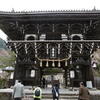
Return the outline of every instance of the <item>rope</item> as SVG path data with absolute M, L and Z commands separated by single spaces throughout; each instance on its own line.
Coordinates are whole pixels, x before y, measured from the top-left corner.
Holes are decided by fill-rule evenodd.
M 60 59 L 41 59 L 38 57 L 36 58 L 40 61 L 66 61 L 70 59 L 71 58 L 71 54 L 68 58 Z

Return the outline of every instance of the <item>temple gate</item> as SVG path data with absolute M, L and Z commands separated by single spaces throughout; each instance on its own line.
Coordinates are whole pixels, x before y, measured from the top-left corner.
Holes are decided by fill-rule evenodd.
M 98 48 L 100 48 L 100 33 L 99 35 L 100 29 L 100 11 L 98 10 L 92 10 L 90 11 L 56 11 L 50 12 L 52 11 L 46 12 L 0 12 L 0 28 L 7 34 L 9 47 L 12 50 L 16 53 L 15 71 L 14 76 L 14 81 L 18 79 L 22 80 L 25 86 L 26 85 L 41 85 L 41 81 L 44 69 L 53 68 L 60 68 L 64 70 L 65 86 L 73 86 L 77 87 L 78 86 L 80 81 L 86 82 L 87 81 L 92 81 L 93 85 L 94 83 L 94 78 L 91 65 L 91 54 Z

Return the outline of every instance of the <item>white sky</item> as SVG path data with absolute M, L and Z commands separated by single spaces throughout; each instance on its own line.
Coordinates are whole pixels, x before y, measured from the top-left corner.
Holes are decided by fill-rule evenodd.
M 45 10 L 81 10 L 85 9 L 89 10 L 90 8 L 90 10 L 94 8 L 95 5 L 95 8 L 100 10 L 100 0 L 0 0 L 0 11 L 11 11 L 12 9 L 12 8 L 16 11 L 32 11 L 36 10 L 35 11 L 39 10 L 39 11 L 43 10 L 47 11 Z M 0 31 L 0 37 L 4 39 L 5 39 L 5 36 L 1 34 L 3 33 Z
M 0 0 L 0 10 L 3 10 L 7 11 L 8 9 L 10 12 L 13 7 L 15 10 L 15 11 L 26 10 L 31 10 L 29 11 L 34 10 L 56 10 L 60 9 L 58 10 L 75 9 L 93 9 L 93 8 L 95 5 L 97 9 L 100 8 L 100 0 Z

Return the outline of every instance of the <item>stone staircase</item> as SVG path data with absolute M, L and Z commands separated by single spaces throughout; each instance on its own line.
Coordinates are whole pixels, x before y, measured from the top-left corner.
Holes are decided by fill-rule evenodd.
M 69 91 L 64 90 L 60 91 L 60 93 L 59 100 L 78 100 L 78 92 L 76 91 Z M 52 95 L 51 90 L 45 90 L 45 93 L 43 90 L 42 100 L 53 100 L 52 97 Z M 33 97 L 32 92 L 30 93 L 27 92 L 27 94 L 25 94 L 25 98 L 22 99 L 24 100 L 33 100 Z
M 78 96 L 76 95 L 63 95 L 61 94 L 59 98 L 59 100 L 78 100 Z M 52 97 L 52 95 L 48 94 L 44 94 L 42 98 L 42 100 L 53 100 Z M 33 100 L 33 99 L 32 95 L 29 95 L 25 96 L 26 97 L 22 99 L 24 100 Z
M 60 89 L 59 92 L 60 90 L 60 95 L 59 100 L 78 100 L 78 98 L 79 90 L 75 88 L 73 90 L 69 88 L 67 89 Z M 12 100 L 12 94 L 11 96 L 12 92 L 12 89 L 11 88 L 7 88 L 5 89 L 0 89 L 0 100 Z M 95 89 L 90 89 L 89 91 L 91 95 L 90 96 L 90 100 L 100 100 L 100 90 L 93 88 Z M 47 88 L 49 89 L 42 89 L 42 95 L 43 93 L 42 97 L 42 100 L 53 100 L 52 97 L 51 89 Z M 25 98 L 24 96 L 23 100 L 33 100 L 33 90 L 31 88 L 27 88 L 26 90 L 25 88 Z

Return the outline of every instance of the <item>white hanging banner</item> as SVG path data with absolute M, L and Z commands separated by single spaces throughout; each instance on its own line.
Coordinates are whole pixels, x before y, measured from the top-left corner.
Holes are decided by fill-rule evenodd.
M 71 70 L 70 73 L 70 78 L 75 78 L 75 74 L 74 70 Z
M 31 77 L 35 77 L 35 70 L 31 70 Z

